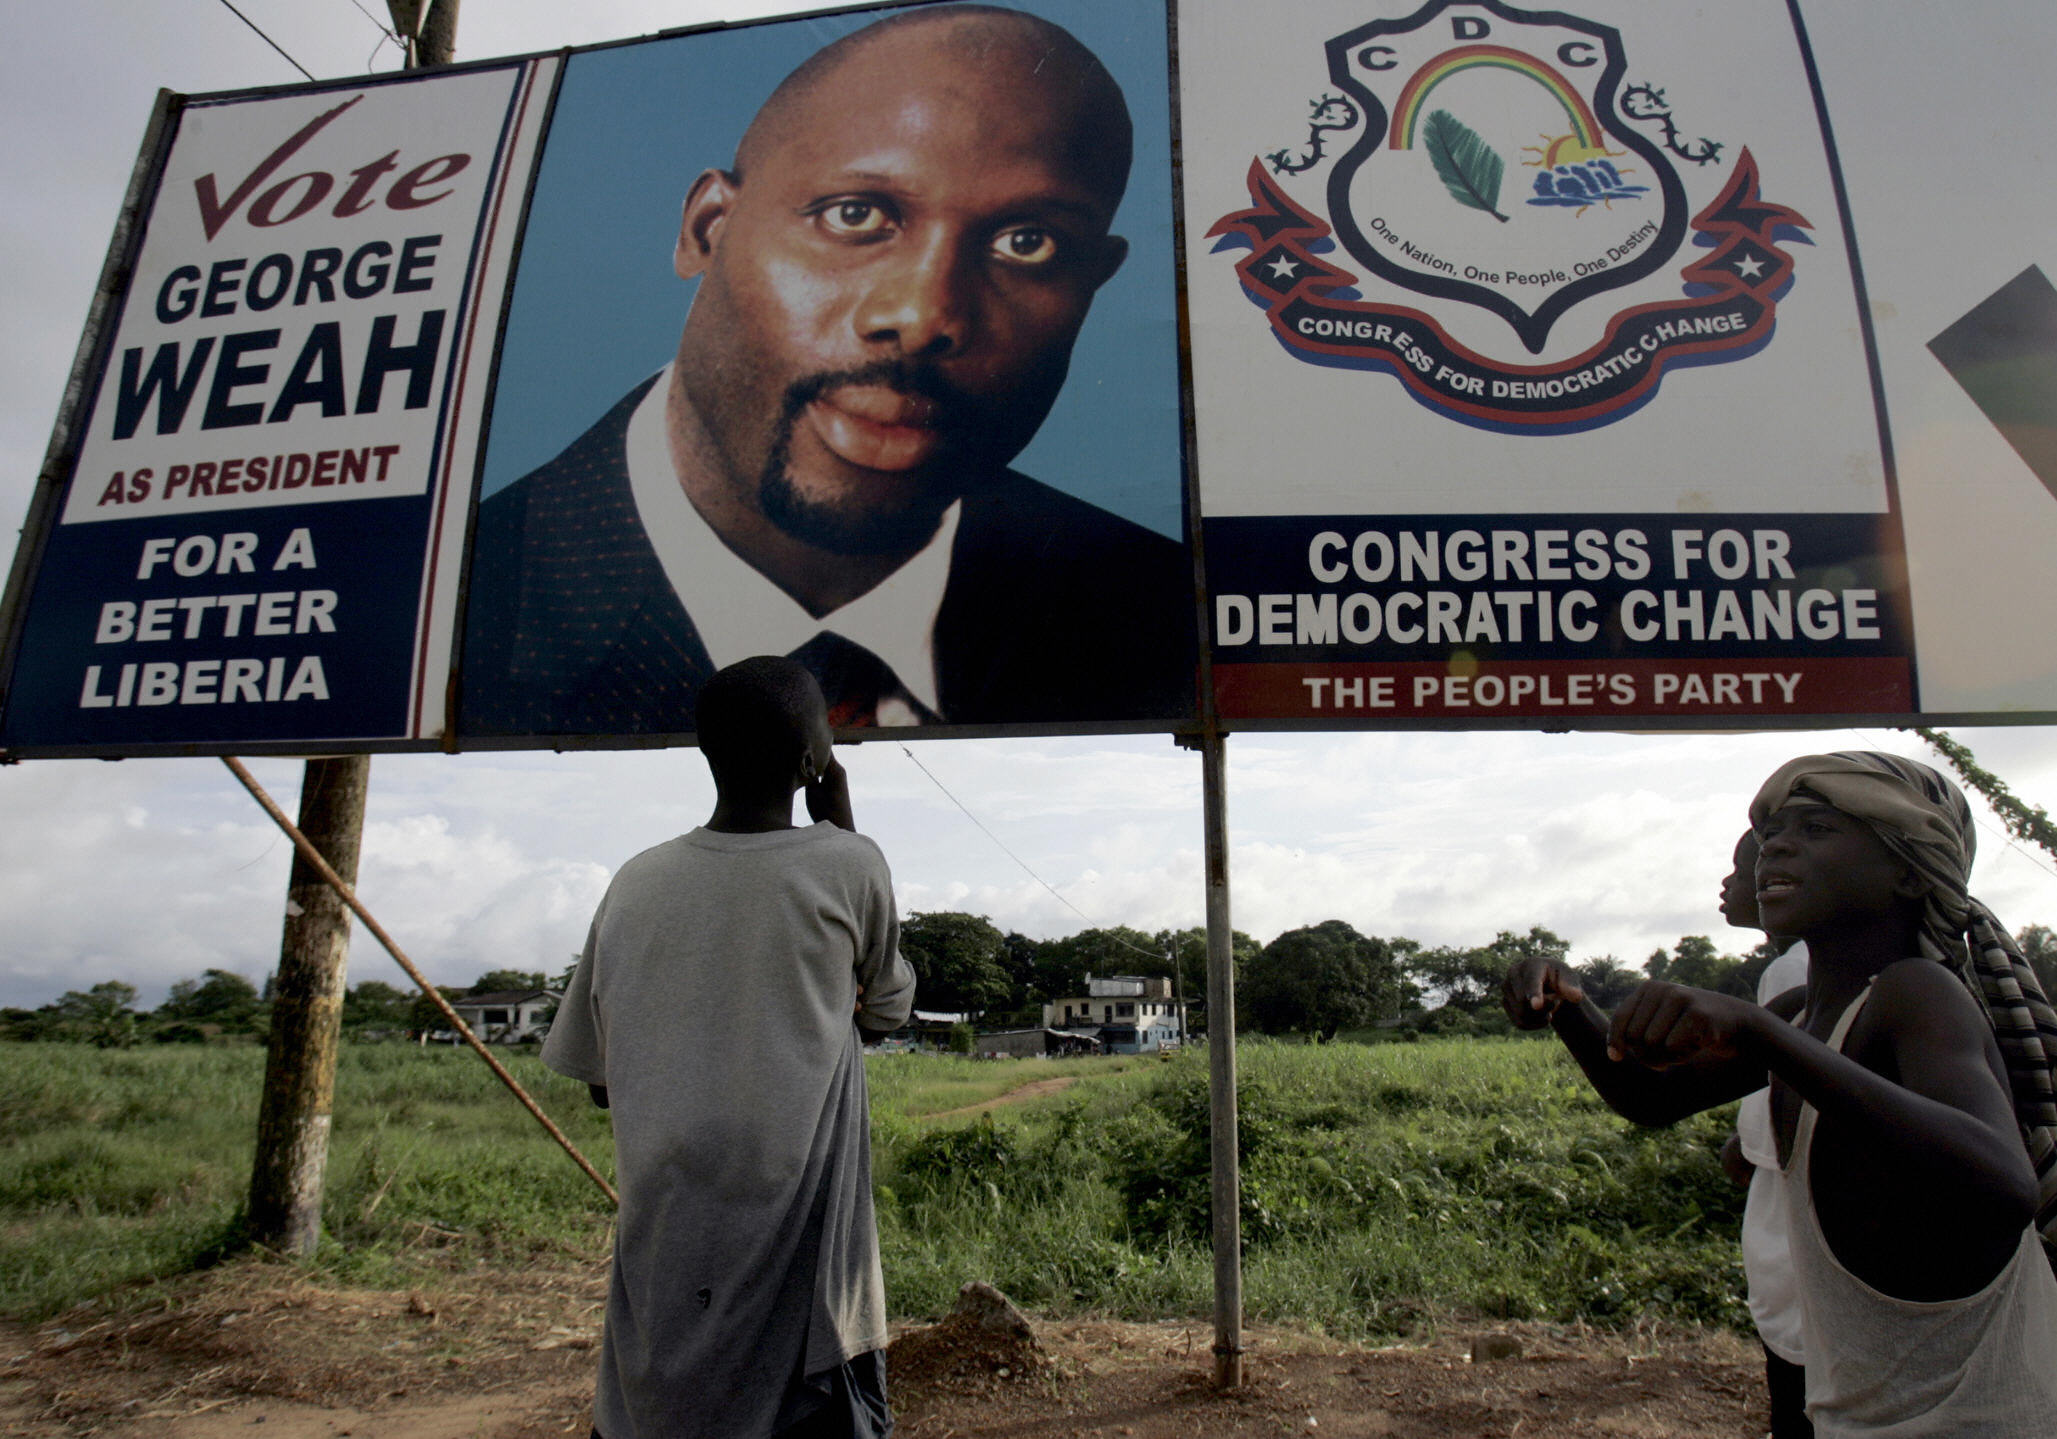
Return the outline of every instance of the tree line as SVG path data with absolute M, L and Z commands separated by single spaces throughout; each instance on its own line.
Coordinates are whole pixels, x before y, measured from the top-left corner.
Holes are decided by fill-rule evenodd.
M 1365 935 L 1345 921 L 1333 919 L 1286 931 L 1264 945 L 1240 930 L 1232 937 L 1238 1030 L 1327 1037 L 1388 1022 L 1431 1033 L 1497 1032 L 1508 1027 L 1497 1002 L 1500 978 L 1519 958 L 1544 957 L 1570 964 L 1570 943 L 1542 925 L 1500 933 L 1476 946 L 1425 946 L 1409 938 Z M 1086 975 L 1171 975 L 1198 1032 L 1204 1032 L 1207 991 L 1205 931 L 1197 927 L 1148 933 L 1129 927 L 1084 930 L 1064 938 L 1036 941 L 971 913 L 939 911 L 910 914 L 902 926 L 901 948 L 918 975 L 917 1002 L 923 1010 L 971 1014 L 987 1029 L 1040 1024 L 1043 1003 L 1084 995 Z M 1739 955 L 1721 953 L 1709 936 L 1689 934 L 1631 968 L 1610 954 L 1589 958 L 1577 965 L 1595 1002 L 1609 1010 L 1645 979 L 1658 979 L 1755 998 L 1756 981 L 1778 952 L 1767 940 Z M 2057 992 L 2057 933 L 2033 924 L 2016 936 L 2048 992 Z
M 1333 919 L 1285 931 L 1266 944 L 1238 930 L 1232 936 L 1239 1031 L 1324 1038 L 1385 1023 L 1424 1034 L 1498 1032 L 1507 1028 L 1496 998 L 1501 975 L 1518 959 L 1541 956 L 1569 964 L 1570 943 L 1542 925 L 1500 933 L 1477 946 L 1425 946 L 1409 938 L 1367 936 L 1345 921 Z M 912 912 L 902 925 L 900 946 L 919 977 L 917 1004 L 925 1011 L 967 1014 L 985 1029 L 1040 1025 L 1043 1003 L 1084 996 L 1087 976 L 1162 975 L 1173 977 L 1196 1034 L 1206 1030 L 1207 977 L 1205 931 L 1197 927 L 1149 932 L 1126 926 L 1088 929 L 1046 941 L 1002 930 L 983 915 L 954 911 Z M 105 981 L 36 1009 L 0 1008 L 0 1039 L 86 1042 L 109 1047 L 261 1037 L 267 1032 L 272 981 L 261 988 L 229 970 L 212 969 L 174 984 L 161 1006 L 139 1011 L 135 986 Z M 1739 955 L 1725 954 L 1705 935 L 1687 935 L 1632 968 L 1605 954 L 1578 963 L 1589 996 L 1609 1010 L 1645 979 L 1658 979 L 1754 998 L 1757 979 L 1777 953 L 1767 941 Z M 441 1029 L 447 1022 L 426 995 L 367 979 L 347 989 L 341 1017 L 346 1035 L 417 1033 Z M 572 970 L 551 976 L 542 971 L 491 970 L 468 986 L 439 988 L 447 999 L 511 990 L 564 989 Z M 2016 938 L 2049 993 L 2057 994 L 2057 933 L 2030 924 Z
M 201 976 L 174 982 L 165 1001 L 153 1009 L 139 1009 L 137 987 L 120 981 L 104 981 L 84 990 L 67 991 L 55 1001 L 37 1008 L 0 1008 L 0 1040 L 85 1042 L 107 1048 L 124 1048 L 140 1043 L 193 1043 L 263 1039 L 268 1033 L 273 984 L 269 976 L 261 988 L 237 973 L 210 967 Z M 346 1035 L 421 1033 L 448 1024 L 435 1004 L 419 991 L 399 988 L 379 980 L 364 980 L 346 990 L 341 1020 Z M 552 980 L 543 971 L 490 970 L 468 986 L 438 986 L 440 993 L 449 1001 L 506 990 L 561 989 L 570 972 Z

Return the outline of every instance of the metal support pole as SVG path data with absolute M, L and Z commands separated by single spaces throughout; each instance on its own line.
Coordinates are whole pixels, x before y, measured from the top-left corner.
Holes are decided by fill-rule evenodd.
M 1208 1042 L 1211 1112 L 1212 1231 L 1214 1256 L 1215 1382 L 1218 1389 L 1234 1389 L 1242 1383 L 1242 1279 L 1240 1245 L 1240 1200 L 1234 983 L 1225 786 L 1225 736 L 1211 724 L 1202 737 L 1208 984 Z

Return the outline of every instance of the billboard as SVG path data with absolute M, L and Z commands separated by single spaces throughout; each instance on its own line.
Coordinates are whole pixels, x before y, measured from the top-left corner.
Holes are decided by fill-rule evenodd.
M 1956 12 L 1846 0 L 1739 0 L 1701 9 L 1601 0 L 1545 11 L 1496 0 L 1311 0 L 1271 13 L 1211 0 L 1033 0 L 997 11 L 911 5 L 799 17 L 384 79 L 175 100 L 152 155 L 120 299 L 90 350 L 9 589 L 0 744 L 7 755 L 659 744 L 689 737 L 698 683 L 743 654 L 794 653 L 821 676 L 838 727 L 935 736 L 1269 726 L 1746 726 L 2057 717 L 2057 637 L 2046 556 L 2057 550 L 2057 164 L 2037 140 L 2053 11 L 2019 0 Z
M 14 644 L 0 744 L 18 753 L 657 742 L 689 734 L 697 684 L 723 662 L 765 651 L 796 653 L 822 676 L 838 726 L 898 725 L 922 733 L 1167 729 L 1195 716 L 1196 611 L 1183 479 L 1165 4 L 1042 0 L 995 14 L 888 8 L 696 32 L 419 77 L 190 100 L 178 107 L 124 300 L 87 388 L 84 438 L 50 527 L 23 549 L 33 577 Z
M 460 725 L 466 741 L 545 734 L 668 734 L 690 729 L 692 694 L 714 667 L 759 652 L 797 653 L 815 663 L 838 717 L 950 732 L 1026 725 L 1167 727 L 1194 713 L 1194 614 L 1180 447 L 1166 28 L 1162 5 L 1061 0 L 1031 7 L 1063 32 L 1009 27 L 1033 43 L 1020 54 L 1036 81 L 954 49 L 948 26 L 863 12 L 667 39 L 570 56 L 534 188 L 524 259 L 509 311 L 474 551 Z M 823 53 L 851 57 L 796 101 L 781 80 Z
M 1531 11 L 1483 0 L 1407 5 L 1352 2 L 1298 6 L 1256 35 L 1224 6 L 1183 28 L 1196 411 L 1218 704 L 1225 718 L 1563 719 L 1894 714 L 1916 707 L 1905 551 L 1860 285 L 1801 36 L 1781 0 L 1740 0 L 1703 28 L 1667 8 L 1600 0 L 1573 11 Z
M 493 340 L 517 234 L 518 211 L 557 63 L 554 58 L 438 76 L 185 102 L 161 165 L 124 296 L 87 385 L 76 455 L 46 534 L 26 536 L 21 561 L 35 564 L 8 679 L 4 740 L 8 749 L 125 750 L 163 745 L 375 740 L 436 735 L 443 728 L 451 631 Z
M 2057 711 L 2057 657 L 2040 638 L 2010 649 L 1999 674 L 1986 635 L 2009 614 L 2048 610 L 2049 593 L 2017 585 L 2008 603 L 1961 603 L 1994 579 L 1965 546 L 1968 464 L 1907 443 L 1909 415 L 1937 405 L 1975 430 L 2013 505 L 2049 536 L 2048 493 L 2006 459 L 1953 376 L 1981 372 L 2020 442 L 2041 432 L 2020 405 L 2052 371 L 2051 335 L 2013 322 L 2020 306 L 1986 297 L 2022 270 L 2019 247 L 2048 228 L 1970 222 L 2012 188 L 1999 174 L 2050 168 L 2026 139 L 1966 138 L 1920 117 L 1977 105 L 2005 32 L 2049 26 L 2024 6 L 1971 30 L 1930 9 L 1738 0 L 1706 11 L 1605 0 L 1545 11 L 1485 0 L 1315 0 L 1256 22 L 1232 5 L 1181 7 L 1181 71 L 1196 436 L 1216 702 L 1225 721 L 1321 724 L 1811 723 L 1834 717 Z M 1926 343 L 1962 315 L 1970 359 L 1946 369 Z M 1888 324 L 1914 303 L 1946 320 L 1916 333 Z M 1967 163 L 1992 182 L 1991 200 L 1961 180 Z M 1958 509 L 1912 529 L 1916 504 Z

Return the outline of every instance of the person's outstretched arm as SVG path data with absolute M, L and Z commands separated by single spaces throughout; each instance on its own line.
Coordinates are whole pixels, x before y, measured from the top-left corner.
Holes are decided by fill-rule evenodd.
M 1767 1083 L 1766 1067 L 1735 1055 L 1720 1061 L 1708 1058 L 1656 1068 L 1609 1050 L 1610 1017 L 1586 996 L 1575 972 L 1557 961 L 1531 958 L 1516 962 L 1503 977 L 1501 999 L 1510 1021 L 1521 1030 L 1552 1027 L 1608 1107 L 1634 1123 L 1654 1127 L 1669 1125 L 1690 1115 L 1740 1098 Z
M 1605 1043 L 1629 1064 L 1707 1063 L 1719 1068 L 1740 1065 L 1773 1071 L 1813 1106 L 1903 1173 L 1915 1199 L 1959 1216 L 1967 1229 L 1988 1226 L 2001 1235 L 2015 1235 L 2034 1213 L 2037 1182 L 2018 1131 L 1991 1028 L 1961 983 L 1938 962 L 1907 959 L 1885 968 L 1872 982 L 1871 1006 L 1891 1046 L 1892 1079 L 1874 1071 L 1764 1009 L 1734 997 L 1668 984 L 1646 983 L 1616 1012 Z

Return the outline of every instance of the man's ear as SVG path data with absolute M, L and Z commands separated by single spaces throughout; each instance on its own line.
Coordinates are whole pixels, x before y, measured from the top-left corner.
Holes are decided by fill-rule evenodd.
M 1894 885 L 1894 894 L 1899 898 L 1925 900 L 1931 889 L 1929 881 L 1920 875 L 1913 866 L 1907 865 Z
M 1096 290 L 1107 282 L 1120 268 L 1129 253 L 1129 242 L 1123 237 L 1108 235 L 1099 242 L 1099 251 L 1091 281 L 1092 289 Z
M 697 177 L 683 204 L 681 228 L 675 249 L 674 268 L 680 279 L 693 279 L 703 273 L 719 244 L 720 236 L 739 193 L 740 180 L 729 172 L 709 169 Z

